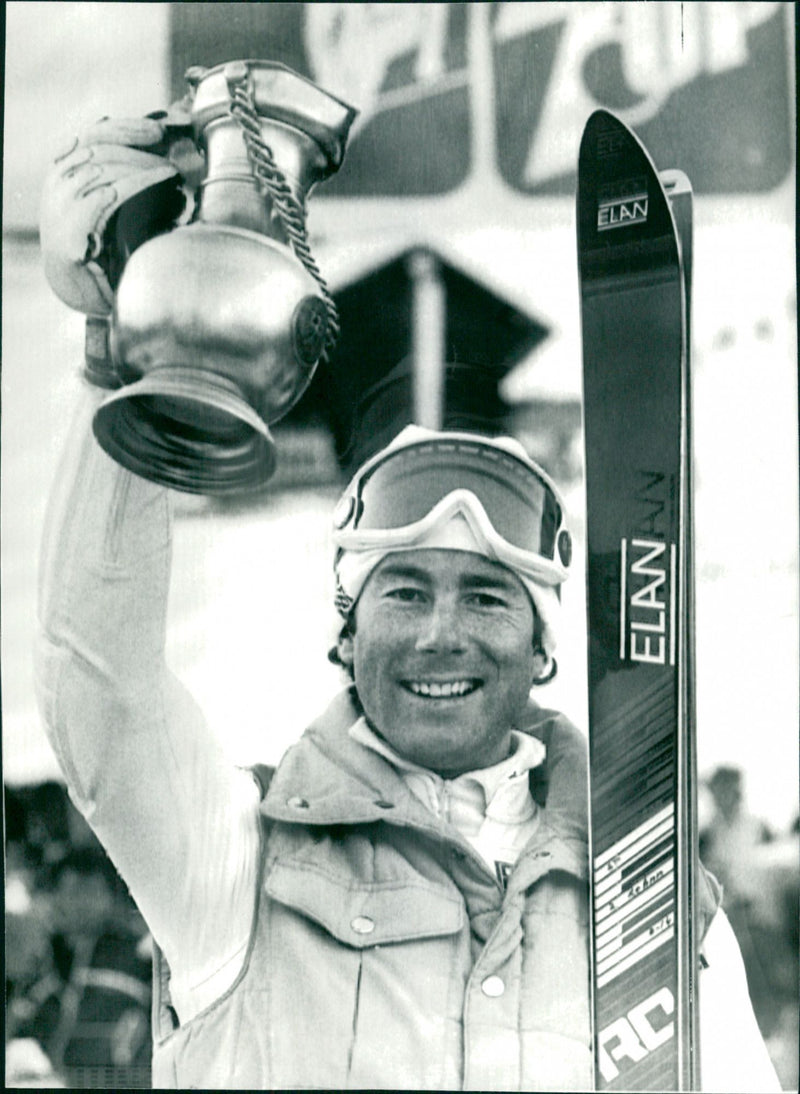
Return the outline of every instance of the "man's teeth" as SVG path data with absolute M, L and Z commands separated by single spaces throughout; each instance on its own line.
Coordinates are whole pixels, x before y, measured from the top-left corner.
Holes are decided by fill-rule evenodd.
M 439 698 L 460 697 L 470 693 L 476 689 L 478 685 L 475 680 L 460 680 L 448 682 L 433 682 L 411 681 L 408 684 L 409 689 L 414 693 L 422 696 Z

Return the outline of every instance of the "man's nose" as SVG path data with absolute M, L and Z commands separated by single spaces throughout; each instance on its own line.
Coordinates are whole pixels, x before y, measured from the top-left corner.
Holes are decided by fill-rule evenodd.
M 463 615 L 456 601 L 450 598 L 437 598 L 431 605 L 429 611 L 421 623 L 416 645 L 420 651 L 457 652 L 466 648 L 466 636 Z

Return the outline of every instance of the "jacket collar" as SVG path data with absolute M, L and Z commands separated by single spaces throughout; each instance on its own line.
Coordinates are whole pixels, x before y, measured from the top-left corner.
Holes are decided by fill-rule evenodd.
M 427 810 L 388 761 L 352 738 L 348 731 L 362 713 L 352 687 L 339 694 L 319 719 L 312 723 L 297 743 L 289 749 L 275 773 L 261 808 L 262 815 L 271 820 L 307 826 L 359 825 L 379 821 L 428 833 L 437 838 L 442 838 L 442 822 Z M 514 887 L 523 882 L 529 886 L 539 875 L 554 869 L 562 869 L 583 878 L 588 870 L 586 843 L 559 832 L 557 818 L 548 819 L 546 808 L 536 841 L 537 852 L 523 854 L 526 865 Z
M 321 717 L 311 724 L 297 743 L 288 750 L 276 771 L 261 807 L 262 814 L 273 820 L 304 825 L 349 825 L 369 823 L 379 820 L 437 829 L 437 822 L 409 791 L 401 777 L 385 759 L 352 739 L 348 731 L 361 714 L 351 688 L 337 696 Z

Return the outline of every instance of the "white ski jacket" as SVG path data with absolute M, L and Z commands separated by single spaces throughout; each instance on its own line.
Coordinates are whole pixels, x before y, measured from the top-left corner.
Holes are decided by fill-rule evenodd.
M 410 962 L 407 982 L 402 943 L 392 938 L 392 894 L 386 891 L 387 938 L 356 928 L 356 911 L 339 930 L 322 917 L 318 885 L 303 899 L 302 873 L 275 873 L 275 848 L 315 844 L 308 826 L 295 820 L 303 783 L 296 759 L 285 771 L 294 788 L 282 808 L 262 806 L 259 788 L 251 773 L 230 766 L 193 701 L 165 666 L 164 650 L 170 559 L 170 521 L 168 493 L 118 468 L 98 448 L 88 431 L 89 406 L 75 429 L 51 503 L 42 561 L 37 681 L 43 716 L 74 800 L 107 849 L 141 909 L 169 969 L 168 996 L 176 1021 L 165 1024 L 166 995 L 154 1034 L 166 1043 L 174 1085 L 189 1085 L 199 1074 L 195 1066 L 217 1057 L 219 1086 L 298 1086 L 310 1070 L 291 1070 L 284 1055 L 275 1068 L 237 1078 L 236 1061 L 244 1039 L 258 1028 L 258 1050 L 277 1040 L 311 1061 L 321 1051 L 319 1081 L 325 1074 L 324 1034 L 318 1023 L 301 1034 L 280 1027 L 296 1020 L 299 981 L 328 996 L 331 1020 L 343 1001 L 327 979 L 349 945 L 344 928 L 359 936 L 352 952 L 371 947 L 379 954 L 374 993 L 359 999 L 371 1035 L 347 1056 L 351 1068 L 315 1085 L 373 1085 L 418 1087 L 418 1074 L 392 1068 L 390 1046 L 401 1038 L 402 1011 L 382 1010 L 381 976 L 413 1002 L 417 959 Z M 704 1091 L 776 1091 L 780 1089 L 752 1012 L 738 948 L 724 914 L 718 910 L 704 939 L 701 981 L 701 1046 Z M 463 1023 L 442 1060 L 418 1064 L 446 1087 L 556 1088 L 558 1069 L 519 1067 L 520 1025 L 500 1020 L 505 1032 L 481 1039 L 491 1025 L 478 1018 L 472 1042 L 465 997 L 448 998 L 442 1021 Z M 257 948 L 261 958 L 272 958 L 271 985 L 283 984 L 284 997 L 249 991 L 247 1005 L 225 1022 Z M 533 1009 L 544 999 L 585 1014 L 588 1000 L 573 988 L 558 1002 L 558 959 L 551 970 L 523 987 Z M 353 818 L 342 805 L 322 834 L 341 871 L 361 844 L 349 844 Z M 565 1054 L 561 1089 L 580 1089 L 589 1051 L 579 1021 L 564 1032 L 575 1047 Z M 419 926 L 431 939 L 428 952 L 431 972 L 440 966 L 433 952 L 458 919 L 458 885 L 451 876 L 451 927 Z M 270 922 L 288 909 L 294 917 L 296 948 L 270 946 Z M 487 947 L 459 949 L 466 979 L 487 972 Z M 441 872 L 441 861 L 408 850 L 415 870 Z M 569 945 L 569 983 L 583 966 L 575 956 L 586 940 L 575 935 Z M 509 995 L 484 992 L 474 980 L 482 1003 L 501 1000 L 497 1009 L 508 1015 Z M 567 871 L 573 900 L 586 865 Z M 352 862 L 349 910 L 361 868 Z M 575 832 L 562 830 L 575 863 Z M 520 948 L 522 939 L 512 930 L 503 943 Z M 307 879 L 320 867 L 310 850 Z M 483 1047 L 468 1067 L 469 1045 Z M 302 937 L 315 936 L 314 958 Z M 273 835 L 265 842 L 265 807 Z M 369 764 L 390 765 L 373 754 Z M 558 1052 L 542 1056 L 557 1065 Z M 341 918 L 333 900 L 329 916 Z

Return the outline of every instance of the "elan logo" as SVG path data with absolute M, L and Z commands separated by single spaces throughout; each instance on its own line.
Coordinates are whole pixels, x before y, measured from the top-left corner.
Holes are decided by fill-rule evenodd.
M 677 552 L 674 545 L 668 545 L 660 541 L 641 538 L 622 538 L 620 551 L 621 561 L 620 658 L 662 665 L 675 663 L 675 633 Z
M 599 203 L 597 217 L 597 231 L 604 231 L 647 222 L 648 212 L 648 195 L 644 193 L 621 199 L 610 200 Z

